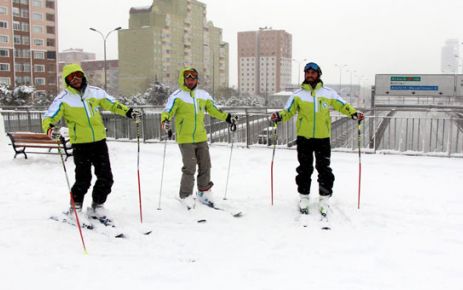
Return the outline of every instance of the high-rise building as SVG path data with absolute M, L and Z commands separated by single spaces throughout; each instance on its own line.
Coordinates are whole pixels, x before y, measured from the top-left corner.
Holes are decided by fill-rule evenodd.
M 265 27 L 256 31 L 238 32 L 238 84 L 240 93 L 246 93 L 252 95 L 259 95 L 267 97 L 269 95 L 279 91 L 291 85 L 292 49 L 292 35 L 283 30 L 275 30 Z
M 212 95 L 221 87 L 228 87 L 228 43 L 222 42 L 222 30 L 206 19 L 206 5 L 196 0 L 153 0 L 153 4 L 148 7 L 133 8 L 130 10 L 129 29 L 119 30 L 119 90 L 122 95 L 131 95 L 145 91 L 153 81 L 161 82 L 174 88 L 177 86 L 178 74 L 182 66 L 191 66 L 196 68 L 199 73 L 201 87 L 209 90 Z
M 448 40 L 447 40 L 444 47 L 442 47 L 441 60 L 441 72 L 444 73 L 450 73 L 454 74 L 458 73 L 459 61 L 459 43 L 458 39 L 450 39 Z
M 57 0 L 0 0 L 0 82 L 5 83 L 11 86 L 24 85 L 30 85 L 35 87 L 38 94 L 56 94 L 57 90 L 57 52 L 58 48 L 57 17 Z

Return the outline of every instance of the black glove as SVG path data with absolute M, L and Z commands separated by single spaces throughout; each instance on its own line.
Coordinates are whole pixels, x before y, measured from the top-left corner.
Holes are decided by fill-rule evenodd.
M 162 129 L 166 131 L 167 132 L 169 132 L 171 128 L 171 124 L 169 120 L 164 120 L 161 124 Z
M 363 113 L 359 112 L 355 112 L 355 113 L 351 115 L 351 118 L 354 120 L 358 120 L 359 122 L 365 119 L 365 117 Z
M 131 108 L 126 112 L 126 117 L 133 119 L 140 119 L 142 115 L 142 112 L 140 110 Z
M 53 134 L 54 128 L 55 126 L 53 124 L 49 124 L 49 128 L 47 130 L 47 135 L 51 138 L 53 138 Z
M 230 129 L 232 132 L 236 131 L 236 125 L 238 121 L 238 116 L 233 116 L 229 113 L 227 116 L 226 121 L 229 125 L 230 123 Z
M 277 112 L 273 112 L 270 117 L 270 120 L 275 123 L 277 123 L 281 121 L 282 119 L 279 113 Z

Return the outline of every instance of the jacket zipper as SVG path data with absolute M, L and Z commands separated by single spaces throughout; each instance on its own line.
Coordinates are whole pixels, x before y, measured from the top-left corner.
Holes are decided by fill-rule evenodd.
M 86 112 L 86 116 L 91 130 L 92 132 L 93 143 L 94 141 L 95 143 L 95 137 L 94 130 L 91 124 L 90 117 L 89 117 L 85 102 L 82 95 L 81 96 L 81 100 L 83 104 L 85 112 Z
M 193 99 L 194 107 L 194 129 L 192 139 L 193 137 L 193 143 L 195 143 L 195 135 L 197 123 L 197 119 L 196 106 L 196 100 L 194 96 L 193 95 L 193 91 L 190 91 L 190 95 Z
M 313 116 L 314 114 L 313 123 L 313 136 L 311 137 L 315 138 L 316 126 L 316 119 L 317 105 L 316 94 L 315 96 L 314 91 L 310 92 L 312 93 L 314 106 L 314 112 Z

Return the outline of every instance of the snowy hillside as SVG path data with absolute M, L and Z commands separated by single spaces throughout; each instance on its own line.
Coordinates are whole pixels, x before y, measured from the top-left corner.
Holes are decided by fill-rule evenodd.
M 144 217 L 144 227 L 154 230 L 148 237 L 138 234 L 139 219 L 136 168 L 136 143 L 109 142 L 115 185 L 106 205 L 116 221 L 128 234 L 128 239 L 118 239 L 87 230 L 83 232 L 89 255 L 84 255 L 76 228 L 48 218 L 67 209 L 68 191 L 60 159 L 55 155 L 30 155 L 27 161 L 21 156 L 13 160 L 13 150 L 3 142 L 0 146 L 0 257 L 1 289 L 203 289 L 460 289 L 463 281 L 460 263 L 463 259 L 463 159 L 374 155 L 364 155 L 362 208 L 357 211 L 357 154 L 333 153 L 332 163 L 336 178 L 330 231 L 322 231 L 316 214 L 305 228 L 297 218 L 297 194 L 294 180 L 296 163 L 296 150 L 278 149 L 275 158 L 275 206 L 270 206 L 270 169 L 271 151 L 266 148 L 234 148 L 228 202 L 246 212 L 242 218 L 235 218 L 227 213 L 200 207 L 191 212 L 184 210 L 176 199 L 180 177 L 181 159 L 178 147 L 173 143 L 168 144 L 161 211 L 157 211 L 163 144 L 141 144 L 141 171 Z M 229 150 L 227 146 L 213 145 L 211 149 L 215 193 L 220 201 L 224 192 Z M 66 164 L 72 181 L 74 166 L 71 158 Z M 318 199 L 316 181 L 312 202 Z M 87 194 L 86 207 L 91 201 L 91 194 Z M 207 223 L 197 223 L 196 219 L 206 219 Z

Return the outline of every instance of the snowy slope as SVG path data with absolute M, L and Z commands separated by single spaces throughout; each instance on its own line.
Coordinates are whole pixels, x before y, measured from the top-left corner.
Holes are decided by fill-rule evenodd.
M 12 158 L 12 150 L 3 142 L 0 146 L 0 257 L 1 289 L 128 289 L 280 289 L 460 289 L 463 280 L 460 263 L 463 258 L 463 195 L 463 164 L 461 159 L 373 155 L 363 156 L 363 190 L 361 211 L 356 209 L 357 181 L 357 154 L 334 153 L 332 159 L 336 179 L 331 231 L 322 231 L 315 217 L 305 229 L 297 220 L 297 195 L 294 180 L 296 163 L 296 150 L 277 150 L 275 161 L 275 206 L 270 206 L 270 168 L 271 151 L 266 148 L 234 148 L 228 202 L 245 211 L 245 216 L 237 220 L 226 213 L 201 208 L 186 213 L 176 199 L 180 177 L 181 160 L 178 146 L 170 142 L 167 146 L 167 159 L 161 210 L 157 211 L 163 144 L 142 144 L 141 171 L 145 226 L 154 230 L 150 236 L 142 236 L 135 231 L 139 222 L 135 143 L 109 142 L 115 184 L 106 206 L 129 235 L 129 239 L 121 240 L 84 230 L 89 256 L 84 255 L 76 228 L 47 219 L 67 208 L 68 192 L 60 159 L 56 156 L 31 155 L 28 160 Z M 223 197 L 230 147 L 213 144 L 211 150 L 216 196 Z M 72 181 L 74 167 L 71 158 L 66 164 Z M 207 218 L 207 223 L 196 223 L 199 218 Z M 88 193 L 86 201 L 88 206 L 92 198 Z

